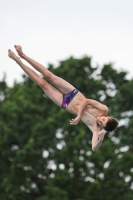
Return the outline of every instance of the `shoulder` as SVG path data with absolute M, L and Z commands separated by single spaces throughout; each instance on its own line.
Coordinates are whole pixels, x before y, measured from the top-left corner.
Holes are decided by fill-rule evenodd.
M 104 106 L 104 111 L 106 116 L 107 116 L 109 109 L 105 104 Z
M 107 116 L 109 109 L 106 105 L 102 104 L 101 103 L 100 109 L 102 112 L 102 114 L 103 116 Z

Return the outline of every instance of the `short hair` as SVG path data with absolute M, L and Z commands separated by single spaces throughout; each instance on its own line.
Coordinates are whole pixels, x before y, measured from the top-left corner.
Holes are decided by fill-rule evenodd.
M 107 122 L 105 127 L 103 127 L 105 130 L 110 132 L 116 130 L 116 129 L 118 125 L 118 121 L 117 120 L 113 118 L 109 118 Z

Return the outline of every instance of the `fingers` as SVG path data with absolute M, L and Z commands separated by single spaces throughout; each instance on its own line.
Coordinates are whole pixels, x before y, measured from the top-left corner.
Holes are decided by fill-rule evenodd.
M 76 119 L 71 119 L 70 122 L 74 122 L 75 120 Z
M 71 121 L 70 119 L 70 124 L 73 125 L 77 125 L 76 121 L 73 119 Z
M 71 119 L 70 122 L 71 125 L 77 125 L 79 122 L 80 118 L 78 117 L 74 118 L 76 119 Z

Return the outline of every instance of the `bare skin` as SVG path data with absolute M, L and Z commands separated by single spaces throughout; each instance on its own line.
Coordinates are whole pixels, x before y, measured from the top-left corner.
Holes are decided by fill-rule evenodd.
M 16 45 L 14 46 L 19 56 L 21 57 L 19 57 L 12 51 L 9 48 L 8 52 L 8 56 L 15 61 L 32 80 L 39 85 L 50 99 L 56 104 L 57 104 L 60 108 L 63 100 L 63 94 L 66 94 L 72 91 L 75 87 L 71 85 L 71 84 L 50 72 L 49 70 L 39 63 L 29 57 L 25 54 L 23 52 L 21 46 L 17 45 Z M 77 93 L 77 94 L 69 104 L 66 109 L 69 112 L 77 116 L 76 117 L 75 119 L 70 120 L 70 124 L 73 125 L 77 125 L 80 120 L 82 120 L 88 127 L 92 132 L 93 133 L 92 142 L 92 150 L 95 151 L 100 147 L 104 138 L 105 132 L 102 128 L 106 125 L 107 122 L 109 117 L 107 116 L 108 110 L 107 106 L 106 106 L 102 104 L 97 101 L 90 99 L 86 99 L 84 95 L 80 92 Z M 42 79 L 39 75 L 30 68 L 25 65 L 20 58 L 24 59 L 26 61 L 38 71 L 43 75 L 46 80 Z M 50 85 L 47 81 L 49 81 L 54 87 Z

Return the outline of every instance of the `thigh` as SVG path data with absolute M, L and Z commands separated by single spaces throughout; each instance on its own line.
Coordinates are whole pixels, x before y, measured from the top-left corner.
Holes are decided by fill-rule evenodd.
M 63 79 L 55 75 L 53 75 L 51 82 L 60 92 L 61 90 L 61 93 L 66 94 L 72 91 L 72 89 L 73 91 L 75 87 Z
M 60 107 L 61 107 L 63 99 L 63 94 L 58 90 L 52 86 L 48 83 L 46 83 L 48 84 L 43 87 L 42 88 L 45 93 L 54 103 Z

